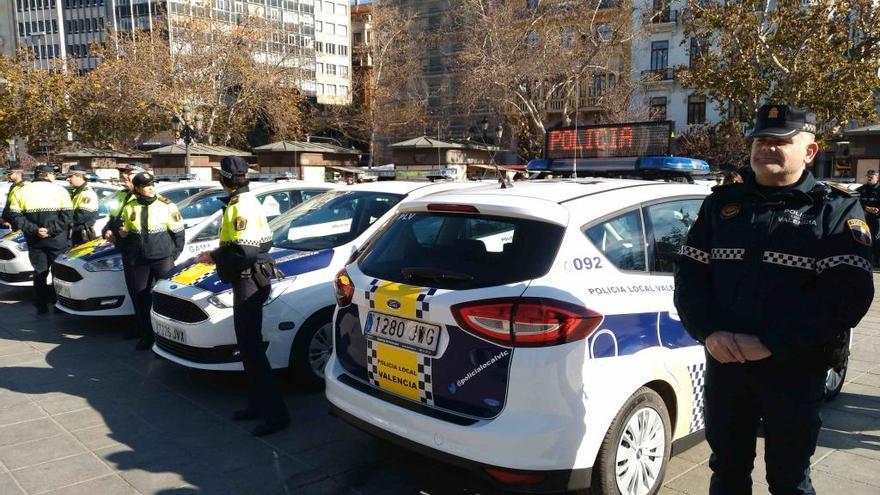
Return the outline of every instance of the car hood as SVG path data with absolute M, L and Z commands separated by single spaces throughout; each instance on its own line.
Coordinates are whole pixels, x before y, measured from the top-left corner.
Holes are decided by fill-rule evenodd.
M 19 244 L 27 243 L 24 234 L 20 231 L 12 231 L 3 236 L 0 241 L 7 241 Z
M 301 251 L 285 249 L 272 249 L 269 254 L 275 261 L 277 268 L 283 272 L 285 277 L 289 277 L 321 269 L 330 265 L 334 252 L 333 248 L 319 251 Z M 197 263 L 194 258 L 176 266 L 168 277 L 172 283 L 194 286 L 213 293 L 218 293 L 230 289 L 232 284 L 221 281 L 216 271 L 216 265 Z
M 86 262 L 115 255 L 120 255 L 119 251 L 114 244 L 99 238 L 79 245 L 73 248 L 63 255 L 64 259 L 79 259 Z

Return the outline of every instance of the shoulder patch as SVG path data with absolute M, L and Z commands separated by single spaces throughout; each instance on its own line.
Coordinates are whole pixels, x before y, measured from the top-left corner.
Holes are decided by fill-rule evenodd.
M 129 216 L 129 220 L 133 222 L 136 220 L 136 212 L 133 210 L 132 210 Z
M 720 211 L 720 217 L 726 220 L 735 217 L 740 213 L 741 207 L 740 203 L 730 203 L 723 206 Z
M 169 198 L 159 195 L 158 198 L 161 201 L 166 204 L 171 204 L 172 202 Z
M 230 200 L 228 204 L 230 205 L 234 205 L 235 204 L 239 201 L 240 197 L 240 195 L 234 195 Z
M 873 238 L 869 227 L 864 220 L 857 219 L 847 219 L 847 225 L 855 241 L 863 245 L 871 247 Z
M 83 204 L 87 204 L 91 202 L 91 197 L 88 195 L 84 195 L 81 200 L 82 205 Z
M 247 225 L 247 219 L 244 217 L 239 216 L 235 218 L 234 222 L 234 226 L 236 231 L 242 231 L 246 229 Z
M 175 222 L 181 222 L 182 220 L 182 218 L 179 212 L 178 211 L 174 211 L 171 216 L 172 220 Z

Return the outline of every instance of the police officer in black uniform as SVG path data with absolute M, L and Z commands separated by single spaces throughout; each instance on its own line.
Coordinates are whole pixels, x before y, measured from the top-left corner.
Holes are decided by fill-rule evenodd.
M 49 165 L 40 165 L 35 169 L 33 182 L 26 184 L 14 192 L 9 203 L 9 212 L 14 228 L 23 232 L 27 242 L 29 259 L 34 269 L 34 303 L 38 314 L 48 313 L 48 305 L 55 300 L 54 288 L 46 282 L 54 260 L 69 248 L 68 234 L 72 216 L 72 203 L 68 192 L 62 187 L 54 183 L 54 168 Z
M 211 252 L 202 252 L 197 259 L 202 263 L 216 263 L 218 275 L 222 281 L 232 284 L 233 296 L 234 327 L 243 366 L 249 382 L 248 407 L 232 415 L 235 421 L 255 419 L 262 420 L 251 433 L 255 436 L 267 435 L 287 427 L 290 422 L 288 412 L 274 379 L 271 367 L 264 352 L 262 335 L 263 305 L 270 295 L 272 279 L 275 275 L 274 261 L 267 253 L 272 245 L 272 235 L 260 202 L 248 189 L 248 164 L 241 157 L 233 156 L 222 159 L 220 183 L 229 195 L 228 205 L 224 208 L 219 239 L 220 247 Z
M 22 167 L 18 165 L 10 165 L 5 172 L 7 180 L 11 183 L 8 190 L 2 215 L 0 218 L 0 227 L 12 227 L 11 218 L 11 213 L 9 208 L 14 192 L 25 184 L 24 179 L 24 171 Z
M 121 212 L 121 224 L 116 231 L 117 243 L 122 253 L 125 279 L 137 318 L 140 339 L 136 346 L 136 350 L 146 350 L 152 346 L 154 339 L 150 318 L 152 302 L 151 291 L 156 281 L 166 275 L 174 267 L 174 262 L 184 248 L 184 225 L 176 205 L 169 199 L 155 193 L 155 178 L 148 172 L 141 172 L 133 177 L 132 182 L 135 194 L 135 200 L 127 202 Z
M 857 189 L 861 203 L 865 213 L 866 221 L 876 241 L 880 235 L 880 180 L 880 176 L 876 170 L 868 170 L 866 177 L 866 182 Z M 874 242 L 873 249 L 873 264 L 875 268 L 880 264 L 880 242 Z
M 815 494 L 808 472 L 818 436 L 827 367 L 840 345 L 840 336 L 856 325 L 869 308 L 874 293 L 870 260 L 872 237 L 857 199 L 844 192 L 819 184 L 805 166 L 817 156 L 815 114 L 806 110 L 784 105 L 765 105 L 759 111 L 756 127 L 752 133 L 751 173 L 741 183 L 717 187 L 705 201 L 675 263 L 675 303 L 687 332 L 706 347 L 705 404 L 706 437 L 712 449 L 710 495 L 751 494 L 757 430 L 763 424 L 769 489 L 772 494 Z

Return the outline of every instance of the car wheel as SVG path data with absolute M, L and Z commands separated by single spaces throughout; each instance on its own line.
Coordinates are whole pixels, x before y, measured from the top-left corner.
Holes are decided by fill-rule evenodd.
M 613 421 L 604 439 L 598 455 L 594 472 L 597 477 L 595 485 L 603 494 L 636 495 L 654 495 L 660 490 L 668 463 L 671 450 L 671 424 L 667 408 L 661 397 L 654 391 L 646 387 L 641 387 L 629 398 Z
M 848 366 L 848 357 L 847 357 L 842 367 L 829 368 L 826 375 L 825 390 L 824 400 L 827 402 L 831 401 L 837 397 L 841 391 L 845 380 Z
M 333 350 L 332 319 L 334 307 L 330 307 L 317 312 L 306 321 L 297 333 L 290 354 L 289 371 L 293 380 L 309 388 L 318 389 L 324 386 L 324 368 Z

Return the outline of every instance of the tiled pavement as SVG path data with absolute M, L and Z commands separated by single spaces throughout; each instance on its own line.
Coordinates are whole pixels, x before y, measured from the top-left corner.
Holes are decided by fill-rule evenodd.
M 326 401 L 321 393 L 306 393 L 285 382 L 283 391 L 294 419 L 292 428 L 262 440 L 252 438 L 245 428 L 226 419 L 244 401 L 244 387 L 239 375 L 191 371 L 133 349 L 134 342 L 120 340 L 121 331 L 131 322 L 126 319 L 92 319 L 56 314 L 37 319 L 28 303 L 30 293 L 25 289 L 0 288 L 0 495 L 213 494 L 381 494 L 470 495 L 495 493 L 471 475 L 380 442 L 327 415 Z M 824 426 L 814 461 L 814 480 L 822 494 L 880 494 L 880 307 L 879 303 L 856 331 L 850 374 L 842 395 L 824 411 Z M 705 494 L 709 475 L 705 443 L 671 460 L 663 494 Z M 761 461 L 756 469 L 756 493 L 766 493 Z

